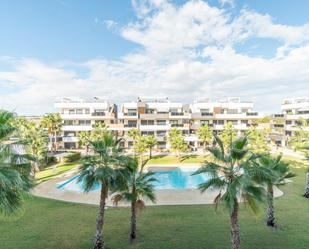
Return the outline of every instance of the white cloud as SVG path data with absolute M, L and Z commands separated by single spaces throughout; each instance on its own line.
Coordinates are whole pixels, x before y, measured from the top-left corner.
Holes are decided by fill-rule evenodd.
M 47 64 L 37 59 L 0 58 L 0 63 L 14 64 L 14 69 L 0 71 L 0 87 L 8 90 L 0 94 L 0 105 L 11 110 L 15 108 L 22 113 L 42 113 L 52 110 L 53 101 L 61 96 L 79 96 L 83 97 L 102 96 L 119 102 L 126 100 L 134 99 L 139 95 L 168 95 L 171 99 L 191 101 L 196 97 L 211 97 L 238 96 L 255 101 L 258 108 L 271 111 L 278 110 L 282 97 L 309 96 L 309 25 L 292 26 L 275 23 L 269 15 L 262 14 L 246 9 L 241 10 L 237 15 L 233 15 L 225 8 L 213 7 L 202 1 L 189 1 L 179 6 L 163 0 L 133 0 L 132 4 L 136 12 L 137 17 L 136 21 L 128 24 L 121 28 L 120 33 L 123 38 L 140 45 L 140 49 L 124 56 L 118 60 L 95 59 L 81 63 L 69 63 Z M 236 45 L 240 45 L 247 40 L 257 38 L 268 38 L 282 42 L 275 57 L 251 56 L 237 51 Z M 82 77 L 78 72 L 78 68 L 88 71 L 87 76 Z M 112 21 L 106 25 L 113 28 L 114 22 Z

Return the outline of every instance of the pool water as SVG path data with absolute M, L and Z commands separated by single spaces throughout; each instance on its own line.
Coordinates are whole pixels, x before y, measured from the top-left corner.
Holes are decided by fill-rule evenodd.
M 191 167 L 185 166 L 187 167 L 179 167 L 166 171 L 155 171 L 154 177 L 158 181 L 154 183 L 155 189 L 196 189 L 200 183 L 204 182 L 208 179 L 207 175 L 203 174 L 196 175 L 192 176 L 192 175 L 199 167 Z M 82 183 L 77 181 L 79 175 L 77 175 L 66 181 L 58 183 L 57 187 L 58 189 L 74 191 L 82 192 Z M 93 187 L 92 191 L 96 191 L 101 187 L 97 184 Z

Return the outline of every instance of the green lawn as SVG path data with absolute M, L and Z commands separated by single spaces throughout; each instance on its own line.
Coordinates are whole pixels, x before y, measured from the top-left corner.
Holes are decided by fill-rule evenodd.
M 204 248 L 215 249 L 230 249 L 229 230 L 229 219 L 224 207 L 220 207 L 216 214 L 212 205 L 196 205 L 194 206 L 173 206 L 147 207 L 139 216 L 137 243 L 133 247 L 128 244 L 129 216 L 129 208 L 109 208 L 106 212 L 106 224 L 104 228 L 106 235 L 107 249 L 124 249 L 128 248 L 143 249 L 200 249 Z M 33 198 L 26 202 L 24 215 L 16 221 L 0 221 L 0 247 L 6 249 L 87 249 L 91 248 L 92 240 L 95 229 L 95 222 L 97 211 L 97 206 L 82 205 L 38 198 Z M 305 181 L 305 165 L 300 161 L 293 162 L 293 168 L 297 174 L 293 182 L 281 188 L 286 194 L 275 201 L 275 209 L 280 227 L 276 230 L 271 230 L 264 225 L 264 213 L 262 212 L 255 218 L 252 214 L 242 206 L 240 214 L 240 220 L 242 249 L 304 249 L 309 247 L 309 200 L 302 198 Z
M 177 160 L 176 156 L 172 155 L 155 155 L 157 156 L 153 156 L 148 162 L 148 164 L 173 164 L 178 163 Z M 200 163 L 204 162 L 206 157 L 198 155 L 186 155 L 188 156 L 183 156 L 180 161 L 180 163 Z M 145 159 L 148 159 L 148 157 L 145 157 Z
M 78 166 L 79 164 L 78 160 L 77 162 L 67 163 L 54 165 L 47 167 L 39 172 L 36 173 L 36 180 L 37 184 L 38 184 L 53 178 L 54 177 L 61 174 Z

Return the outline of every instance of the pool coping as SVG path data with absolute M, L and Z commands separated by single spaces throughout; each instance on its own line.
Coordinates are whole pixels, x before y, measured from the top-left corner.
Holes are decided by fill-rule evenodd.
M 31 192 L 34 196 L 44 197 L 46 198 L 59 200 L 76 203 L 90 204 L 99 205 L 99 191 L 95 191 L 87 193 L 82 192 L 70 191 L 57 188 L 57 185 L 62 182 L 66 181 L 72 177 L 72 176 L 78 172 L 75 168 L 52 179 L 42 183 L 36 186 Z M 190 205 L 209 204 L 213 204 L 213 200 L 217 195 L 219 191 L 212 190 L 208 190 L 201 194 L 199 190 L 195 189 L 155 189 L 156 199 L 156 204 L 146 200 L 146 205 Z M 279 197 L 283 195 L 282 191 L 276 187 L 274 189 L 274 196 Z M 146 167 L 159 167 L 166 168 L 171 167 L 171 165 L 163 165 L 151 164 Z M 179 166 L 199 166 L 202 164 L 172 164 Z M 113 205 L 111 200 L 112 194 L 107 200 L 107 206 L 112 207 Z M 126 207 L 130 206 L 130 203 L 120 202 L 118 206 Z

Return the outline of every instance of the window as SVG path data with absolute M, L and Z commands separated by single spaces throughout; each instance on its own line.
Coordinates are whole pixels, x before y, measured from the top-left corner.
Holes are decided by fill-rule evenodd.
M 90 109 L 85 109 L 85 114 L 90 114 Z
M 72 110 L 69 110 L 69 114 L 75 114 L 75 110 L 74 109 L 70 109 Z
M 141 125 L 154 125 L 154 120 L 142 120 L 141 123 Z
M 208 125 L 209 124 L 209 120 L 201 120 L 200 123 L 202 125 L 206 125 L 207 124 Z
M 166 135 L 166 131 L 157 131 L 157 136 L 160 137 L 164 137 Z
M 73 120 L 64 120 L 64 125 L 73 125 Z
M 83 110 L 81 109 L 77 109 L 76 112 L 76 114 L 83 114 Z
M 166 120 L 157 120 L 157 125 L 166 125 Z
M 91 123 L 91 121 L 89 120 L 78 120 L 78 125 L 90 125 Z

